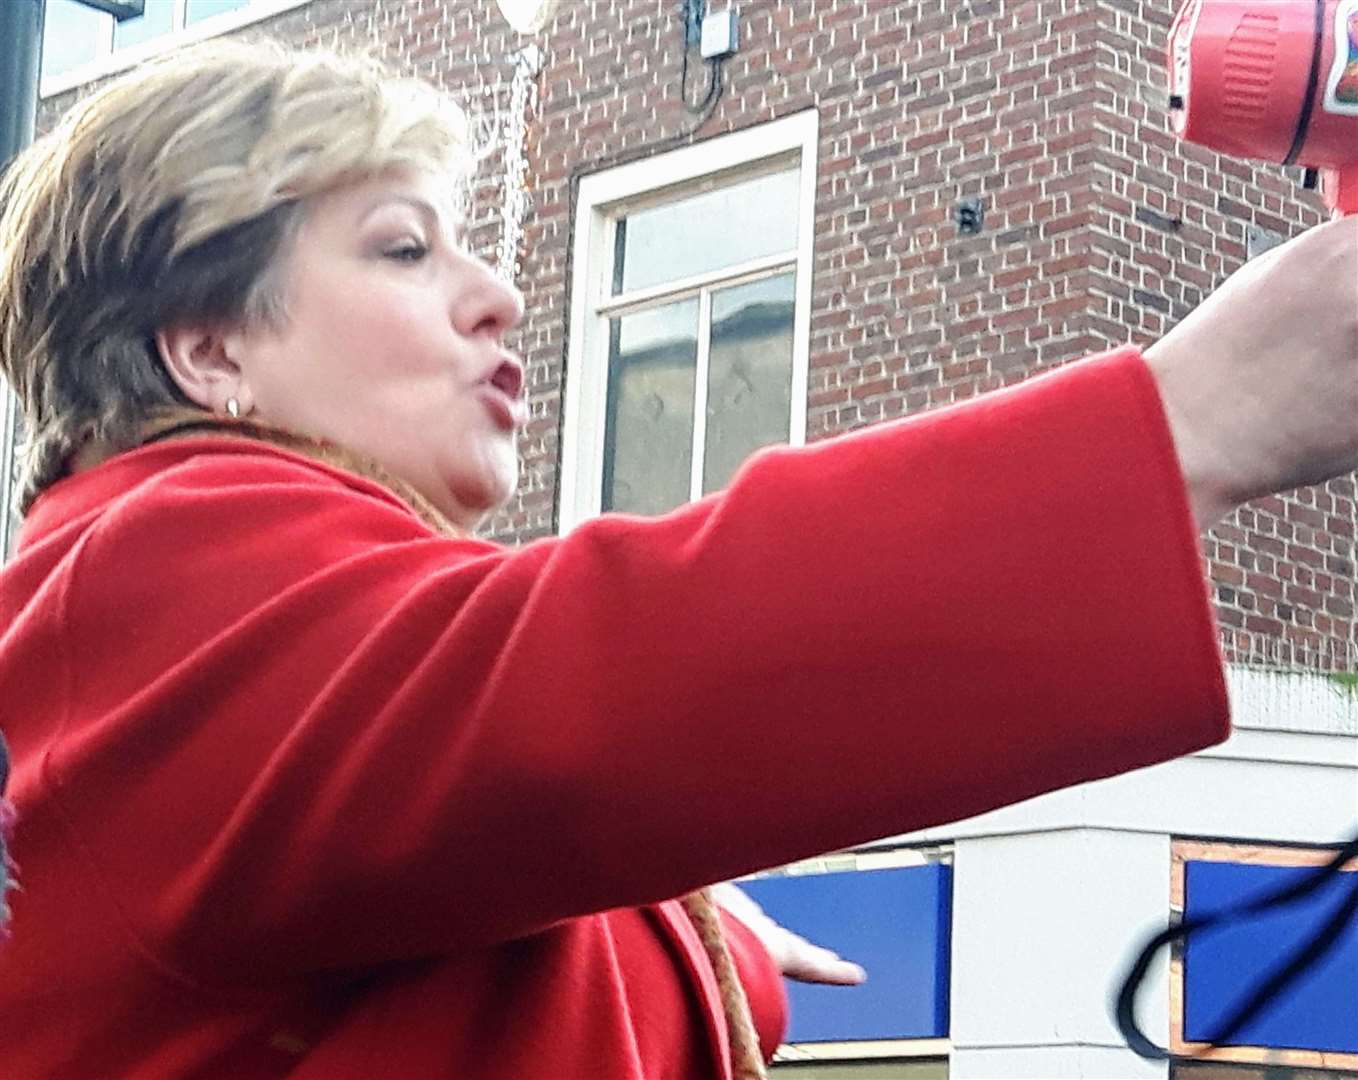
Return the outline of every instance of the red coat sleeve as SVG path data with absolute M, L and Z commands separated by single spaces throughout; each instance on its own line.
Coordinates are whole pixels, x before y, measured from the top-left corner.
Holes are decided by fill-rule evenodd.
M 109 881 L 135 898 L 126 915 L 181 968 L 317 970 L 426 955 L 514 938 L 573 915 L 679 895 L 698 885 L 854 843 L 960 818 L 1045 791 L 1182 755 L 1226 736 L 1225 693 L 1194 533 L 1171 441 L 1150 374 L 1128 350 L 963 405 L 814 446 L 759 453 L 725 492 L 653 521 L 609 516 L 519 550 L 436 538 L 399 507 L 322 469 L 273 451 L 201 453 L 123 498 L 87 536 L 63 602 L 67 723 L 48 767 L 68 819 Z

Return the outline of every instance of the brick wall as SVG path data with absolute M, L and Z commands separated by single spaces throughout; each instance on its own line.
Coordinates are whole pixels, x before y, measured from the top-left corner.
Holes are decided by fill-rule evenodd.
M 1324 207 L 1314 195 L 1300 189 L 1301 172 L 1236 160 L 1176 141 L 1166 128 L 1163 50 L 1174 6 L 1166 0 L 1100 0 L 1095 85 L 1097 96 L 1091 181 L 1096 190 L 1097 219 L 1091 230 L 1091 320 L 1097 334 L 1114 341 L 1130 331 L 1137 340 L 1152 340 L 1182 318 L 1211 288 L 1246 259 L 1249 228 L 1290 236 L 1324 219 Z M 1292 659 L 1353 668 L 1355 577 L 1355 486 L 1353 477 L 1252 504 L 1211 532 L 1204 546 L 1228 652 L 1245 659 Z
M 524 441 L 525 477 L 512 505 L 491 524 L 496 537 L 524 540 L 552 532 L 568 307 L 572 191 L 580 174 L 815 106 L 821 117 L 808 422 L 809 439 L 971 396 L 1108 345 L 1154 340 L 1245 258 L 1248 226 L 1289 235 L 1321 219 L 1316 200 L 1297 188 L 1297 172 L 1239 162 L 1175 142 L 1165 126 L 1162 54 L 1175 0 L 740 0 L 741 51 L 725 64 L 723 97 L 697 130 L 680 97 L 682 30 L 681 0 L 562 0 L 553 23 L 538 39 L 546 54 L 529 130 L 529 177 L 534 204 L 526 222 L 521 276 L 529 313 L 516 342 L 528 362 L 532 420 Z M 1355 495 L 1352 478 L 1248 507 L 1211 534 L 1204 549 L 1230 651 L 1241 656 L 1325 652 L 1343 661 L 1353 650 Z M 372 47 L 459 94 L 492 117 L 506 106 L 513 51 L 525 43 L 506 26 L 490 0 L 317 0 L 262 27 L 292 43 Z M 498 237 L 501 184 L 493 155 L 482 177 L 472 241 L 489 256 Z M 987 215 L 980 235 L 961 236 L 952 218 L 959 199 L 979 196 Z M 707 74 L 695 56 L 695 83 Z

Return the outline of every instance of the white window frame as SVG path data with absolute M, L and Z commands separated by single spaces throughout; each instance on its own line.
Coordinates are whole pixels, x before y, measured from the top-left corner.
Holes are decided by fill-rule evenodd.
M 51 97 L 132 67 L 151 58 L 200 41 L 231 32 L 309 3 L 314 0 L 248 0 L 244 7 L 209 16 L 189 26 L 184 25 L 187 0 L 174 0 L 171 31 L 130 47 L 113 50 L 113 18 L 104 19 L 98 42 L 98 55 L 94 60 L 65 72 L 41 79 L 40 98 Z
M 708 306 L 704 284 L 719 278 L 724 287 L 795 269 L 795 295 L 789 444 L 796 446 L 805 442 L 819 113 L 813 109 L 585 177 L 580 181 L 573 238 L 572 293 L 564 397 L 558 528 L 563 533 L 600 512 L 607 402 L 609 320 L 660 296 L 701 296 L 701 306 Z M 739 180 L 741 172 L 755 172 L 782 157 L 800 166 L 796 253 L 754 260 L 748 264 L 632 292 L 615 299 L 610 294 L 617 220 L 642 207 L 662 204 L 704 188 L 704 180 Z M 697 380 L 705 383 L 707 344 L 700 335 Z M 694 413 L 695 439 L 702 438 L 705 417 L 701 408 Z M 695 454 L 694 471 L 700 476 L 701 458 Z

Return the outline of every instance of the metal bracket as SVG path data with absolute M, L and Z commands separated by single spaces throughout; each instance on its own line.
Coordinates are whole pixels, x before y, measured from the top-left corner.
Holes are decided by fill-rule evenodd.
M 982 199 L 978 197 L 971 197 L 960 200 L 955 209 L 955 219 L 959 232 L 964 235 L 972 235 L 979 234 L 982 230 L 984 222 L 984 205 Z

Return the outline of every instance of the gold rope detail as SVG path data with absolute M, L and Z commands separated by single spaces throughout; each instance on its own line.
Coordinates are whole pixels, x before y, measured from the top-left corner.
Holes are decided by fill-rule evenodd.
M 767 1073 L 747 997 L 724 937 L 716 904 L 707 890 L 700 890 L 683 897 L 681 903 L 698 932 L 715 972 L 729 1032 L 733 1080 L 767 1080 Z

